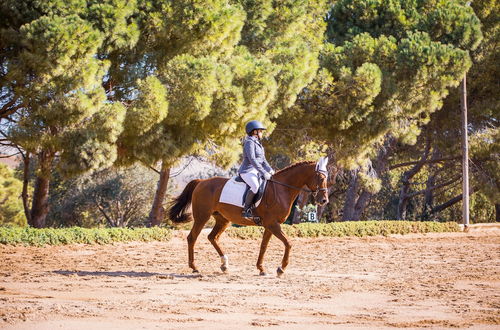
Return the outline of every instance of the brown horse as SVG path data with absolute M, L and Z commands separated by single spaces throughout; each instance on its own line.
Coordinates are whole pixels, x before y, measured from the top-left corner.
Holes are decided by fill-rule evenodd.
M 257 267 L 261 275 L 266 275 L 262 264 L 264 255 L 270 238 L 274 235 L 283 242 L 285 249 L 281 267 L 277 269 L 278 276 L 282 275 L 288 264 L 291 245 L 280 226 L 290 213 L 293 202 L 301 190 L 305 190 L 302 186 L 307 186 L 314 196 L 317 204 L 323 205 L 328 202 L 327 177 L 324 170 L 319 172 L 316 162 L 300 162 L 279 171 L 269 180 L 260 205 L 253 211 L 254 215 L 259 216 L 263 227 L 265 228 L 258 258 Z M 232 205 L 218 202 L 221 192 L 228 178 L 215 177 L 205 180 L 194 180 L 187 184 L 184 190 L 171 204 L 169 210 L 169 218 L 175 223 L 181 223 L 190 221 L 194 219 L 194 224 L 187 238 L 188 244 L 189 266 L 194 272 L 198 272 L 194 262 L 194 245 L 202 229 L 211 216 L 215 217 L 216 223 L 208 238 L 217 251 L 223 263 L 221 267 L 222 271 L 226 271 L 228 266 L 228 260 L 218 243 L 218 239 L 231 222 L 240 225 L 255 225 L 254 221 L 241 217 L 242 208 Z M 192 204 L 192 215 L 186 212 L 190 204 Z M 324 166 L 326 171 L 326 160 Z

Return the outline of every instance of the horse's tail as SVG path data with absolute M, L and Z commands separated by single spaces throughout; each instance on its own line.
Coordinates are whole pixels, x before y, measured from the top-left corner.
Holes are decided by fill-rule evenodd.
M 195 188 L 201 180 L 197 179 L 189 182 L 183 191 L 178 197 L 173 200 L 169 206 L 168 215 L 170 220 L 175 223 L 184 223 L 193 220 L 191 213 L 185 213 L 189 207 L 191 203 L 192 198 L 192 194 Z

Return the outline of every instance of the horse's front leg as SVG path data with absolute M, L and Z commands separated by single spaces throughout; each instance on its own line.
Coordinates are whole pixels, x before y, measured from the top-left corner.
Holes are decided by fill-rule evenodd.
M 261 276 L 266 275 L 265 271 L 262 264 L 263 264 L 263 258 L 267 248 L 269 242 L 272 235 L 272 233 L 269 229 L 265 229 L 262 240 L 260 248 L 259 257 L 258 255 L 257 265 L 256 265 L 259 271 Z
M 285 250 L 284 255 L 282 261 L 282 266 L 277 268 L 277 276 L 280 277 L 284 272 L 289 262 L 289 254 L 291 249 L 291 245 L 288 239 L 284 234 L 281 229 L 281 228 L 280 224 L 276 222 L 267 227 L 266 229 L 270 230 L 276 237 L 282 241 L 285 247 Z

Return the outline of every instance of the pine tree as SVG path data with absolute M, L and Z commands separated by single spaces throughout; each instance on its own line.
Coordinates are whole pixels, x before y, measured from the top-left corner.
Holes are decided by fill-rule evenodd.
M 133 24 L 129 26 L 127 21 L 132 12 L 126 1 L 70 1 L 63 3 L 55 0 L 42 2 L 20 1 L 10 1 L 1 7 L 1 17 L 6 18 L 1 29 L 2 63 L 3 69 L 1 79 L 3 95 L 17 107 L 14 117 L 16 125 L 9 128 L 9 138 L 16 144 L 37 157 L 38 162 L 30 225 L 37 227 L 45 226 L 48 204 L 49 189 L 52 166 L 57 165 L 60 171 L 69 176 L 113 164 L 117 155 L 115 143 L 121 129 L 126 109 L 119 103 L 108 103 L 102 81 L 110 64 L 100 53 L 135 43 L 137 32 Z
M 500 85 L 497 60 L 499 55 L 498 41 L 500 34 L 498 19 L 500 8 L 495 2 L 480 1 L 471 3 L 481 22 L 484 38 L 479 47 L 471 52 L 472 66 L 467 76 L 469 139 L 469 149 L 471 184 L 473 197 L 471 213 L 473 221 L 479 220 L 474 215 L 483 210 L 490 209 L 491 218 L 493 218 L 493 208 L 500 203 L 499 189 L 500 185 L 499 150 L 499 129 L 500 103 L 496 94 Z M 459 111 L 460 97 L 460 89 L 452 89 L 449 96 L 444 100 L 442 111 L 432 114 L 430 122 L 425 129 L 425 137 L 419 137 L 415 148 L 399 148 L 403 152 L 398 152 L 400 162 L 408 162 L 415 161 L 415 156 L 419 157 L 422 153 L 418 151 L 428 138 L 432 141 L 432 154 L 438 155 L 434 161 L 430 156 L 424 160 L 425 166 L 421 168 L 418 181 L 435 181 L 428 188 L 422 187 L 422 193 L 428 190 L 429 203 L 425 203 L 425 210 L 417 209 L 424 219 L 433 216 L 455 205 L 455 209 L 445 211 L 449 213 L 458 211 L 458 203 L 462 200 L 461 175 L 461 144 L 456 142 L 461 140 L 461 119 Z M 405 205 L 412 197 L 414 203 L 418 202 L 418 189 L 413 185 L 414 191 L 400 197 L 400 216 L 405 214 Z M 483 200 L 486 195 L 490 204 L 481 202 L 475 210 L 475 199 Z M 441 193 L 434 193 L 430 188 L 440 186 Z M 400 185 L 409 187 L 411 181 Z
M 325 1 L 235 1 L 223 0 L 199 1 L 122 0 L 61 2 L 56 0 L 36 3 L 9 0 L 1 9 L 1 17 L 5 18 L 1 26 L 2 92 L 7 98 L 5 113 L 15 113 L 16 124 L 10 130 L 10 139 L 30 153 L 37 156 L 39 166 L 32 210 L 33 226 L 43 226 L 48 207 L 47 200 L 52 165 L 68 176 L 114 164 L 127 166 L 139 161 L 149 165 L 162 162 L 160 192 L 165 191 L 169 168 L 184 155 L 194 153 L 202 154 L 222 165 L 234 163 L 239 156 L 244 125 L 249 120 L 257 118 L 273 129 L 272 120 L 293 104 L 299 91 L 313 79 L 318 66 L 317 57 L 325 27 L 324 19 Z M 159 194 L 155 208 L 162 204 L 163 197 Z M 158 212 L 153 210 L 152 220 L 158 221 Z
M 471 67 L 471 60 L 468 52 L 476 48 L 482 37 L 479 21 L 471 8 L 463 1 L 430 1 L 340 0 L 335 3 L 328 15 L 327 41 L 320 55 L 321 68 L 313 83 L 304 89 L 294 107 L 277 120 L 283 134 L 274 141 L 280 146 L 284 146 L 293 158 L 297 152 L 312 147 L 321 152 L 326 144 L 341 167 L 348 169 L 361 168 L 360 174 L 374 171 L 370 159 L 375 159 L 383 143 L 389 139 L 411 144 L 415 142 L 423 126 L 429 122 L 430 115 L 442 107 L 442 103 L 450 88 L 457 86 L 464 74 Z M 357 176 L 352 179 L 352 184 L 359 184 L 358 180 Z M 361 180 L 368 184 L 374 180 Z
M 244 126 L 249 120 L 258 119 L 265 123 L 272 133 L 273 125 L 271 121 L 294 103 L 296 96 L 305 85 L 311 81 L 318 67 L 317 57 L 325 25 L 322 16 L 325 7 L 323 1 L 293 1 L 267 2 L 217 0 L 213 1 L 175 1 L 163 6 L 154 1 L 140 3 L 144 7 L 142 24 L 144 31 L 139 42 L 135 61 L 129 62 L 129 66 L 115 66 L 110 75 L 115 82 L 120 80 L 126 85 L 133 80 L 124 73 L 126 71 L 139 78 L 137 86 L 131 88 L 138 97 L 130 102 L 125 121 L 125 129 L 119 140 L 120 156 L 118 163 L 127 165 L 139 160 L 150 165 L 161 162 L 160 178 L 157 193 L 150 217 L 152 225 L 158 225 L 162 218 L 161 206 L 163 202 L 170 167 L 184 155 L 193 154 L 203 155 L 222 166 L 227 166 L 237 162 L 241 149 L 240 140 L 244 133 Z
M 328 17 L 328 41 L 320 55 L 321 69 L 313 84 L 303 91 L 297 106 L 279 121 L 283 128 L 296 128 L 300 132 L 326 142 L 335 150 L 339 163 L 348 168 L 355 168 L 375 154 L 378 146 L 388 134 L 408 143 L 414 142 L 420 131 L 419 127 L 428 122 L 430 114 L 440 108 L 449 88 L 457 85 L 471 63 L 467 50 L 475 48 L 481 38 L 480 23 L 472 10 L 460 1 L 438 2 L 429 1 L 417 2 L 375 0 L 371 1 L 344 0 L 336 2 Z

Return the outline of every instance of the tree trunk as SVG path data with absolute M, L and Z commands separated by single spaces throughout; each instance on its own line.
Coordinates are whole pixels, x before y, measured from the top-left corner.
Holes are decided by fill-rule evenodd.
M 155 195 L 153 204 L 149 216 L 149 222 L 150 226 L 156 226 L 160 225 L 164 217 L 164 211 L 163 203 L 165 199 L 170 173 L 170 168 L 162 161 L 162 166 L 160 172 L 160 177 Z
M 406 219 L 406 212 L 408 201 L 407 192 L 409 188 L 409 183 L 407 182 L 403 182 L 400 192 L 398 204 L 397 215 L 397 219 L 402 220 Z
M 434 189 L 432 189 L 435 185 L 436 177 L 434 174 L 430 174 L 426 182 L 426 187 L 424 195 L 424 203 L 421 218 L 421 220 L 425 220 L 424 221 L 429 219 L 429 213 L 431 209 L 432 211 L 434 196 Z
M 388 139 L 385 144 L 379 151 L 373 163 L 372 171 L 374 172 L 376 177 L 380 177 L 383 172 L 387 170 L 387 162 L 388 158 L 392 152 L 391 146 L 394 140 Z M 365 209 L 369 203 L 374 193 L 370 193 L 369 191 L 363 190 L 356 202 L 354 209 L 353 218 L 352 220 L 358 221 L 362 219 L 361 218 Z
M 434 214 L 440 212 L 449 207 L 450 207 L 459 202 L 462 201 L 463 195 L 464 194 L 460 194 L 453 198 L 452 198 L 446 202 L 439 205 L 435 207 L 431 210 L 431 214 Z M 470 190 L 469 194 L 470 196 L 476 192 L 477 191 L 477 187 L 472 187 Z
M 495 204 L 496 218 L 496 222 L 500 222 L 500 204 L 496 203 L 498 204 Z
M 49 194 L 49 187 L 50 181 L 48 178 L 37 176 L 35 183 L 35 187 L 33 197 L 33 201 L 31 213 L 31 221 L 30 225 L 36 228 L 44 228 L 46 224 L 46 218 L 49 211 L 49 206 L 48 202 Z
M 30 211 L 29 206 L 29 197 L 28 193 L 29 181 L 29 175 L 30 157 L 30 153 L 26 151 L 26 155 L 24 157 L 24 163 L 23 180 L 22 199 L 24 210 L 25 216 L 27 220 L 27 222 L 30 226 L 32 224 Z
M 422 168 L 426 163 L 429 153 L 431 146 L 429 137 L 426 142 L 426 146 L 425 147 L 424 152 L 420 160 L 409 170 L 404 173 L 402 179 L 401 178 L 402 185 L 400 189 L 399 199 L 397 212 L 397 216 L 398 220 L 404 220 L 406 217 L 406 210 L 409 199 L 408 193 L 410 189 L 410 181 Z
M 372 196 L 372 194 L 367 191 L 363 191 L 359 197 L 357 201 L 354 209 L 353 218 L 352 220 L 358 221 L 360 220 L 362 215 Z
M 36 178 L 31 213 L 31 223 L 28 225 L 38 228 L 44 228 L 46 225 L 46 218 L 49 211 L 49 190 L 52 160 L 53 156 L 50 152 L 42 151 L 39 155 L 39 173 Z
M 436 177 L 440 171 L 436 172 L 436 167 L 434 164 L 430 164 L 428 168 L 429 175 L 427 180 L 424 195 L 424 203 L 421 216 L 421 220 L 425 221 L 429 219 L 430 214 L 429 213 L 432 209 L 434 201 L 434 188 L 436 185 Z M 440 154 L 436 147 L 433 152 L 430 160 L 431 162 L 437 160 Z
M 357 171 L 351 171 L 351 178 L 348 189 L 346 193 L 346 198 L 343 210 L 342 221 L 348 221 L 353 220 L 354 214 L 357 198 L 357 192 L 359 184 L 357 176 Z

